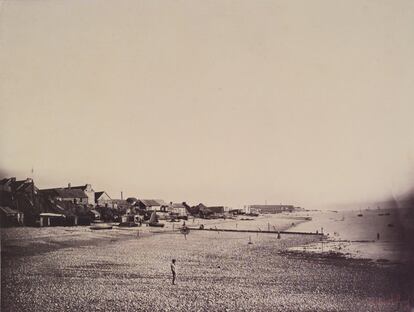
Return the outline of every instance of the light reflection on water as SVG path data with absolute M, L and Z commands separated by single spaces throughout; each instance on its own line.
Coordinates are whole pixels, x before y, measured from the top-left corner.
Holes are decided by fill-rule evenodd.
M 391 209 L 387 210 L 372 209 L 370 210 L 354 211 L 322 212 L 309 212 L 309 216 L 312 216 L 312 221 L 300 224 L 291 230 L 300 231 L 313 232 L 318 231 L 327 234 L 327 239 L 322 242 L 305 246 L 294 248 L 292 250 L 306 251 L 311 252 L 337 252 L 350 257 L 371 259 L 375 260 L 404 261 L 409 255 L 406 251 L 405 243 L 407 238 L 404 231 L 404 225 L 413 223 L 412 214 L 408 214 L 408 210 L 404 209 Z

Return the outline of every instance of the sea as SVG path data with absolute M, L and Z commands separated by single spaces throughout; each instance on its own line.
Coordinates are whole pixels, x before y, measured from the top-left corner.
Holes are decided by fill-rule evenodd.
M 414 210 L 407 208 L 394 208 L 392 209 L 373 209 L 338 211 L 310 211 L 306 212 L 306 216 L 311 217 L 311 221 L 299 224 L 290 230 L 292 231 L 315 232 L 324 233 L 326 237 L 319 242 L 304 246 L 297 247 L 293 249 L 303 251 L 321 253 L 338 253 L 350 258 L 369 259 L 379 262 L 404 262 L 412 259 L 413 251 L 412 249 L 414 237 Z

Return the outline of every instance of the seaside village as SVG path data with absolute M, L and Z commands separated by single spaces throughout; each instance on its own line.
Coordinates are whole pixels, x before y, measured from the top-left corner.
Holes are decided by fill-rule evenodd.
M 240 208 L 233 208 L 222 206 L 208 206 L 202 203 L 192 206 L 188 205 L 185 201 L 179 203 L 169 202 L 158 199 L 143 199 L 132 197 L 124 199 L 122 195 L 120 199 L 113 199 L 103 190 L 96 191 L 90 183 L 78 186 L 73 186 L 69 183 L 66 187 L 61 187 L 45 189 L 39 189 L 31 177 L 21 181 L 12 177 L 0 180 L 0 218 L 2 227 L 15 226 L 35 226 L 39 227 L 54 226 L 75 226 L 105 223 L 117 223 L 121 226 L 133 227 L 145 224 L 149 226 L 162 227 L 165 222 L 179 222 L 193 218 L 213 219 L 222 218 L 233 218 L 237 215 L 243 215 L 247 217 L 256 217 L 260 214 L 290 212 L 304 210 L 303 208 L 290 205 L 251 205 Z

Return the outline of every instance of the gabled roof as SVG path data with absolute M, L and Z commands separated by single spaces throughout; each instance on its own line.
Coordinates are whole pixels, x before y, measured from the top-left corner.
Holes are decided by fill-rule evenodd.
M 200 204 L 196 206 L 200 209 L 207 209 L 207 206 L 203 205 L 205 204 L 200 203 Z
M 110 197 L 105 191 L 101 191 L 99 192 L 95 192 L 95 201 L 97 201 L 103 194 L 104 196 L 104 194 L 110 198 Z
M 200 211 L 207 212 L 218 213 L 220 213 L 224 212 L 224 206 L 210 206 L 208 207 L 201 203 L 197 206 L 200 210 Z
M 157 206 L 162 206 L 167 205 L 163 200 L 157 199 L 139 199 L 139 203 L 140 201 L 144 206 L 148 207 Z
M 42 194 L 53 197 L 68 198 L 88 198 L 86 194 L 81 190 L 79 189 L 56 188 L 54 189 L 45 189 L 40 191 Z
M 15 192 L 34 191 L 38 191 L 37 187 L 34 186 L 34 181 L 30 178 L 28 178 L 24 180 L 20 180 L 16 181 L 16 178 L 8 178 L 0 181 L 0 184 L 9 186 L 11 191 Z
M 4 178 L 0 180 L 0 185 L 11 185 L 11 183 L 16 181 L 16 178 L 12 177 L 13 178 Z
M 88 185 L 89 184 L 84 184 L 86 185 L 75 186 L 71 186 L 70 188 L 68 187 L 64 189 L 78 189 L 84 191 L 85 191 Z

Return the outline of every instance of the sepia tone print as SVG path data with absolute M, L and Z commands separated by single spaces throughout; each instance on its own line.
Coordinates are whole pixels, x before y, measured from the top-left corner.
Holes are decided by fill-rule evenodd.
M 0 173 L 1 311 L 414 311 L 414 88 L 414 1 L 243 0 L 235 1 L 159 1 L 0 0 Z

